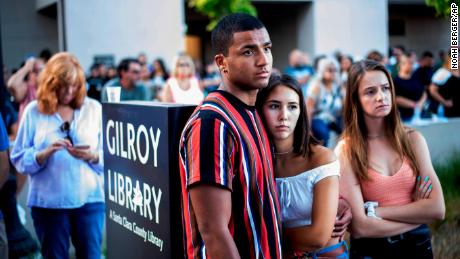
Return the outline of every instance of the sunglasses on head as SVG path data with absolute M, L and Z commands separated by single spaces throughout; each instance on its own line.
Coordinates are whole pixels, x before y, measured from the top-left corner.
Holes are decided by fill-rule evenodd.
M 67 121 L 63 123 L 59 128 L 61 131 L 62 132 L 66 134 L 65 139 L 68 139 L 73 146 L 73 142 L 70 136 L 70 123 Z
M 191 66 L 187 63 L 178 63 L 178 67 L 188 67 Z

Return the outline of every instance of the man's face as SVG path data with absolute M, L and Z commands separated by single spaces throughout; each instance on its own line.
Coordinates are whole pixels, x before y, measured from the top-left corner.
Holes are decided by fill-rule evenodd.
M 243 90 L 256 90 L 267 86 L 272 68 L 272 56 L 271 49 L 272 45 L 267 31 L 264 27 L 256 30 L 233 33 L 233 40 L 231 45 L 229 48 L 227 57 L 223 57 L 222 63 L 218 62 L 218 66 L 223 66 L 227 72 L 223 72 L 223 77 L 226 79 L 227 83 Z
M 124 78 L 125 76 L 128 82 L 129 82 L 130 86 L 134 85 L 136 82 L 140 80 L 140 78 L 141 66 L 137 63 L 133 62 L 129 64 L 128 70 L 124 72 Z

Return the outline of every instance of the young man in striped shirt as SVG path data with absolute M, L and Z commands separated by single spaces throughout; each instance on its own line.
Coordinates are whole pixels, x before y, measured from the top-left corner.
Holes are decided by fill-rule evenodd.
M 274 177 L 272 155 L 267 135 L 259 116 L 254 107 L 258 90 L 267 86 L 272 67 L 271 41 L 267 30 L 257 18 L 243 14 L 233 14 L 222 18 L 212 33 L 212 43 L 215 54 L 215 61 L 220 70 L 223 82 L 217 91 L 210 94 L 194 112 L 183 130 L 180 147 L 180 163 L 185 254 L 186 258 L 280 258 L 282 253 L 281 248 L 280 217 Z

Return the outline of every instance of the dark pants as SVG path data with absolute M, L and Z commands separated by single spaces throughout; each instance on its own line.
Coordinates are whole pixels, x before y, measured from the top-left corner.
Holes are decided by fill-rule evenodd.
M 3 219 L 0 219 L 0 258 L 8 258 L 8 240 L 7 238 L 5 224 Z
M 405 258 L 429 259 L 433 258 L 432 248 L 429 228 L 424 224 L 417 228 L 399 235 L 385 238 L 364 238 L 356 239 L 352 237 L 350 239 L 350 246 L 351 244 L 350 255 L 350 259 L 365 259 L 370 258 L 374 259 L 385 258 L 390 258 L 394 259 Z
M 10 177 L 0 190 L 0 208 L 3 214 L 7 237 L 8 237 L 8 246 L 9 258 L 18 258 L 25 257 L 38 251 L 39 249 L 37 242 L 32 238 L 30 234 L 21 223 L 18 214 L 17 208 L 16 193 L 17 187 L 16 176 L 10 173 Z
M 330 123 L 318 118 L 313 118 L 312 120 L 312 124 L 311 126 L 314 137 L 322 142 L 324 146 L 327 146 L 328 144 L 330 132 L 331 130 L 336 132 L 337 134 L 341 134 L 342 130 L 342 122 L 341 118 L 337 118 L 337 122 Z
M 33 207 L 31 213 L 34 221 L 34 225 L 37 235 L 42 247 L 42 254 L 45 259 L 52 258 L 69 258 L 69 237 L 71 237 L 76 253 L 76 258 L 88 258 L 101 259 L 101 253 L 102 234 L 105 208 L 103 203 L 89 203 L 79 208 L 73 209 L 52 209 Z

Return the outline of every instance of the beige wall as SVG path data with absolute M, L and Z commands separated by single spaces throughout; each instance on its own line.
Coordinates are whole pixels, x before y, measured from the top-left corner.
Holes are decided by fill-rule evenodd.
M 387 0 L 374 0 L 370 1 L 358 0 L 319 0 L 314 2 L 314 38 L 315 54 L 329 54 L 335 50 L 339 50 L 346 54 L 350 54 L 354 56 L 365 56 L 371 49 L 375 49 L 385 53 L 388 48 L 388 4 Z
M 406 34 L 405 36 L 390 36 L 390 46 L 399 45 L 403 45 L 408 50 L 414 50 L 419 55 L 421 55 L 423 51 L 428 50 L 432 52 L 437 57 L 436 53 L 441 49 L 448 50 L 450 42 L 450 19 L 441 19 L 425 17 L 404 17 Z
M 168 65 L 177 53 L 184 50 L 183 0 L 139 0 L 135 1 L 117 0 L 106 1 L 102 0 L 65 1 L 65 24 L 67 47 L 68 51 L 76 54 L 83 66 L 87 68 L 92 64 L 94 55 L 103 54 L 114 54 L 116 63 L 126 57 L 135 57 L 141 52 L 145 52 L 150 63 L 155 57 L 162 57 Z
M 36 11 L 36 0 L 0 0 L 1 24 L 3 59 L 8 68 L 18 68 L 20 64 L 26 56 L 31 55 L 37 56 L 42 49 L 47 48 L 54 52 L 58 51 L 58 37 L 57 20 L 43 15 Z

